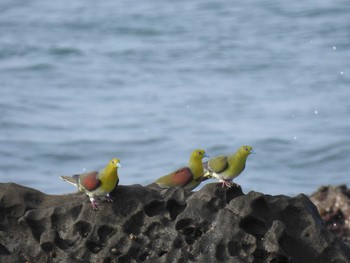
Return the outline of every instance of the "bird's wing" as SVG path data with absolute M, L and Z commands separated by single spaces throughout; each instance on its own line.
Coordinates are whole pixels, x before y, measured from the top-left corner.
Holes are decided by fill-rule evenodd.
M 171 186 L 180 186 L 182 187 L 192 181 L 193 177 L 193 175 L 191 171 L 188 167 L 184 167 L 179 169 L 174 172 L 160 178 L 156 180 L 156 183 L 159 185 L 170 187 Z
M 228 167 L 228 160 L 227 156 L 221 155 L 223 156 L 218 156 L 214 158 L 209 160 L 206 169 L 210 171 L 211 172 L 217 173 L 217 174 L 222 172 L 226 170 Z
M 179 169 L 172 174 L 172 179 L 175 184 L 181 186 L 183 186 L 187 184 L 192 181 L 193 177 L 192 171 L 188 167 L 184 167 L 184 168 Z
M 101 182 L 98 177 L 98 172 L 96 171 L 92 171 L 94 172 L 90 172 L 78 175 L 79 177 L 79 184 L 85 189 L 89 191 L 92 191 L 99 187 L 101 184 Z

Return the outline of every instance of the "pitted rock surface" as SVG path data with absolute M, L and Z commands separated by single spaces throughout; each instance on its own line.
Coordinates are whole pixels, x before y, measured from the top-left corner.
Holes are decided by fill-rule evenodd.
M 244 194 L 238 186 L 226 190 L 216 183 L 206 185 L 197 192 L 189 192 L 177 187 L 161 191 L 139 185 L 119 186 L 111 193 L 114 203 L 99 202 L 99 211 L 93 211 L 87 197 L 81 193 L 65 195 L 47 195 L 36 190 L 11 183 L 0 185 L 0 262 L 175 262 L 345 262 L 350 262 L 349 248 L 327 229 L 316 208 L 307 196 L 301 194 L 295 197 L 266 195 L 255 192 Z
M 315 192 L 310 196 L 311 201 L 315 204 L 326 225 L 328 229 L 349 245 L 350 243 L 350 190 L 344 184 L 339 186 L 322 186 Z

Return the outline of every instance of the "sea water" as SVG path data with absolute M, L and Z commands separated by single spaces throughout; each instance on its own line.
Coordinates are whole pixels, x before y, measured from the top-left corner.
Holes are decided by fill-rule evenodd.
M 233 153 L 240 145 L 252 145 L 257 154 L 249 156 L 245 170 L 235 181 L 247 192 L 252 190 L 270 194 L 287 194 L 310 193 L 323 184 L 349 184 L 350 144 L 350 6 L 348 1 L 315 0 L 309 1 L 217 1 L 203 0 L 181 1 L 80 1 L 26 1 L 2 0 L 0 4 L 0 182 L 13 182 L 38 189 L 48 194 L 60 194 L 75 191 L 74 187 L 61 181 L 58 177 L 102 168 L 112 156 L 121 159 L 120 184 L 147 184 L 159 177 L 187 164 L 192 149 L 204 148 L 210 156 Z

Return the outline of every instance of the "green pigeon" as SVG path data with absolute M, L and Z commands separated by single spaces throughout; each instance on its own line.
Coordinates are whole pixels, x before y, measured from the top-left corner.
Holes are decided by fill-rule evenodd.
M 196 187 L 202 182 L 202 178 L 204 174 L 204 171 L 202 161 L 203 158 L 208 156 L 204 150 L 200 149 L 197 149 L 192 152 L 190 157 L 188 166 L 179 169 L 167 175 L 161 177 L 155 181 L 155 184 L 162 188 L 167 188 L 172 187 L 179 186 L 187 190 L 192 190 Z
M 226 186 L 231 187 L 233 183 L 232 180 L 239 175 L 240 175 L 245 168 L 247 157 L 251 154 L 255 153 L 251 146 L 242 146 L 232 155 L 222 155 L 214 157 L 208 161 L 203 164 L 205 172 L 204 177 L 216 178 L 222 183 L 222 187 Z
M 118 167 L 121 167 L 119 159 L 113 158 L 108 163 L 101 171 L 93 171 L 80 174 L 76 174 L 72 176 L 60 176 L 61 179 L 67 182 L 76 186 L 80 190 L 78 191 L 84 192 L 89 196 L 93 210 L 98 210 L 97 203 L 95 197 L 105 196 L 105 199 L 109 202 L 113 202 L 113 199 L 109 195 L 119 183 L 119 179 L 117 171 Z

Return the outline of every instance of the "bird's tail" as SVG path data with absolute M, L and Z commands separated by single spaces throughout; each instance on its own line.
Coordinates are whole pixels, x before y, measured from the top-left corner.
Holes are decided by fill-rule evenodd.
M 78 181 L 74 178 L 70 176 L 60 176 L 60 177 L 62 180 L 75 186 L 78 187 L 77 182 Z

